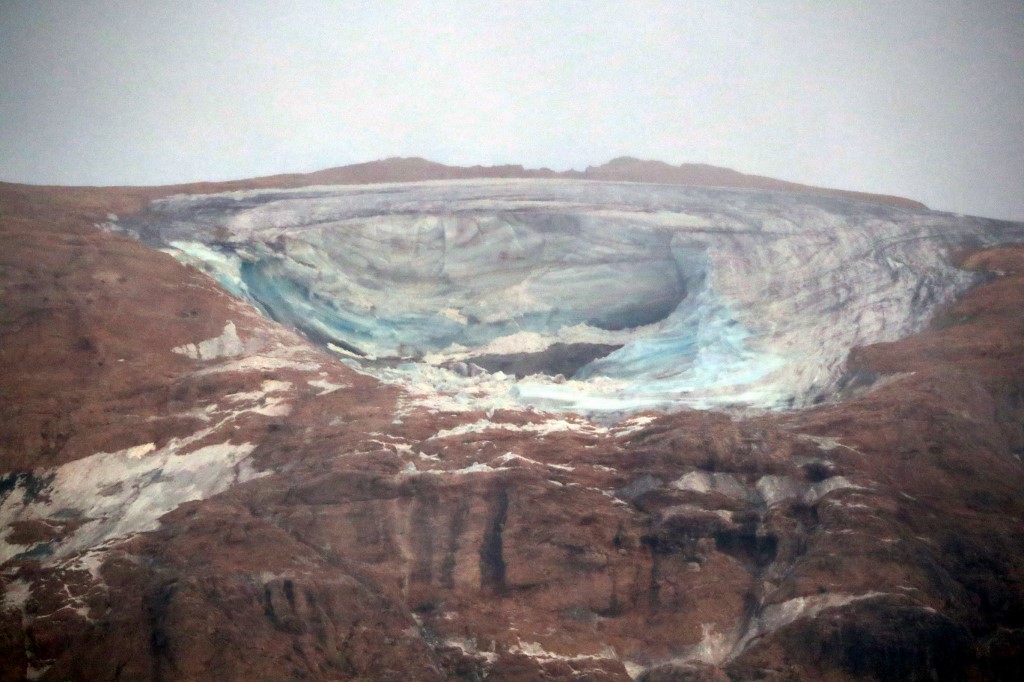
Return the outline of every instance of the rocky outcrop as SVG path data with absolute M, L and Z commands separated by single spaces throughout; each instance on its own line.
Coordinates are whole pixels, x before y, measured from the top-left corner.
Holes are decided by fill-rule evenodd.
M 957 262 L 976 283 L 914 336 L 855 348 L 844 361 L 838 400 L 799 410 L 747 415 L 684 409 L 674 414 L 639 413 L 611 425 L 528 409 L 474 409 L 472 404 L 417 399 L 418 386 L 383 383 L 226 293 L 206 275 L 127 238 L 93 227 L 142 209 L 158 190 L 66 190 L 4 187 L 0 193 L 3 305 L 0 345 L 1 445 L 0 679 L 448 680 L 1018 679 L 1024 630 L 1024 548 L 1021 534 L 1024 439 L 1024 249 L 1006 245 L 960 251 Z

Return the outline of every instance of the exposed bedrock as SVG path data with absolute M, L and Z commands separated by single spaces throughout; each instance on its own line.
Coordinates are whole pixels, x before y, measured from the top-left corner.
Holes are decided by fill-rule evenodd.
M 950 275 L 939 250 L 933 282 L 979 281 L 914 336 L 855 348 L 842 365 L 842 401 L 802 410 L 746 414 L 681 409 L 603 425 L 572 414 L 503 409 L 422 400 L 425 382 L 389 385 L 353 368 L 167 255 L 93 228 L 107 213 L 132 211 L 134 190 L 0 187 L 0 291 L 0 656 L 0 680 L 453 680 L 943 680 L 1020 680 L 1024 669 L 1024 466 L 1024 247 L 1000 247 L 957 256 L 965 271 Z M 695 246 L 706 276 L 655 329 L 586 331 L 594 335 L 662 334 L 678 320 L 732 309 L 700 339 L 743 325 L 747 347 L 789 337 L 804 350 L 833 337 L 792 337 L 798 319 L 750 308 L 759 285 L 758 246 L 731 260 L 712 230 L 684 235 L 672 227 L 672 240 Z M 437 355 L 448 366 L 376 367 L 413 377 L 449 375 L 486 389 L 498 380 L 473 364 L 476 352 Z M 272 258 L 269 241 L 189 243 L 223 274 L 246 259 Z M 583 368 L 594 375 L 544 387 L 613 385 L 611 357 L 621 353 L 645 363 L 637 338 Z M 996 224 L 964 219 L 948 239 L 1000 239 Z M 893 248 L 907 266 L 893 268 L 904 283 L 916 282 L 927 253 Z M 576 348 L 564 337 L 530 346 L 525 332 L 516 337 L 519 356 Z M 902 300 L 889 277 L 857 284 Z M 914 213 L 898 221 L 936 225 L 956 217 Z M 894 228 L 887 218 L 866 228 L 865 246 Z M 871 255 L 848 266 L 889 274 Z M 695 307 L 703 292 L 733 303 Z M 659 213 L 630 209 L 629 225 Z M 758 231 L 728 237 L 739 248 Z M 781 311 L 801 310 L 781 296 Z
M 826 197 L 751 191 L 615 183 L 523 180 L 442 182 L 174 197 L 154 203 L 145 216 L 119 224 L 215 275 L 227 289 L 253 302 L 269 316 L 303 331 L 311 339 L 357 357 L 372 372 L 375 358 L 407 359 L 399 369 L 407 380 L 432 382 L 450 393 L 479 391 L 478 380 L 456 381 L 427 367 L 482 358 L 484 368 L 496 357 L 543 352 L 559 343 L 621 346 L 608 355 L 558 369 L 539 363 L 512 367 L 510 374 L 565 374 L 571 381 L 557 383 L 543 376 L 488 386 L 492 399 L 591 413 L 687 406 L 737 405 L 779 407 L 806 404 L 832 395 L 850 347 L 900 338 L 921 328 L 933 311 L 974 280 L 948 263 L 948 249 L 1024 238 L 1022 225 Z

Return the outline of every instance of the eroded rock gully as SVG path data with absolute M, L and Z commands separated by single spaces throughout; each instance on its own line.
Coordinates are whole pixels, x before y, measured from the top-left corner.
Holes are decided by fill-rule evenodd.
M 1024 535 L 1021 531 L 1024 432 L 1024 248 L 1010 245 L 957 253 L 960 267 L 985 279 L 938 313 L 926 330 L 901 340 L 855 348 L 837 388 L 846 399 L 808 409 L 750 416 L 689 410 L 667 415 L 640 413 L 613 426 L 525 409 L 449 411 L 428 407 L 402 386 L 380 384 L 225 293 L 203 275 L 129 239 L 96 231 L 109 213 L 128 214 L 168 190 L 65 190 L 4 186 L 0 191 L 3 230 L 2 429 L 0 680 L 282 680 L 491 680 L 1020 679 L 1024 641 Z

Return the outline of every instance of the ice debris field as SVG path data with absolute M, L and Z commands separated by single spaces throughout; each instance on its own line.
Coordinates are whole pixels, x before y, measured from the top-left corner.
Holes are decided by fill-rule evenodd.
M 154 202 L 145 215 L 114 225 L 210 273 L 229 291 L 337 353 L 346 362 L 383 379 L 442 394 L 453 407 L 515 403 L 596 416 L 685 407 L 782 408 L 805 405 L 828 397 L 842 379 L 844 361 L 851 347 L 900 338 L 921 329 L 936 309 L 972 283 L 973 276 L 950 265 L 949 248 L 1021 239 L 1022 225 L 815 195 L 642 184 L 557 180 L 474 180 L 253 191 L 172 197 Z

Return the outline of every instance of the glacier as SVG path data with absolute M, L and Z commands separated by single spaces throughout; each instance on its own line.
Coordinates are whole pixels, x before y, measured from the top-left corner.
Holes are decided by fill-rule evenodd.
M 380 378 L 439 396 L 448 408 L 478 409 L 510 403 L 603 417 L 688 407 L 775 409 L 804 406 L 831 397 L 843 374 L 845 358 L 852 347 L 900 338 L 919 330 L 936 311 L 979 277 L 951 264 L 950 249 L 1024 239 L 1024 225 L 820 195 L 617 182 L 501 179 L 317 187 L 174 196 L 152 202 L 145 213 L 115 225 L 215 277 L 225 289 L 337 353 L 346 362 Z

